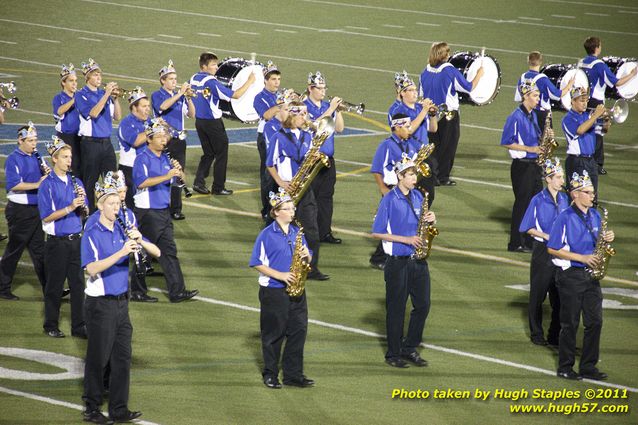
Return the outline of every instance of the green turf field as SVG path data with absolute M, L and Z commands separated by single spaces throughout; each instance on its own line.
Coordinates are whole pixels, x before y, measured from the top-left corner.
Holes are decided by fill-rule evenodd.
M 183 203 L 187 220 L 174 224 L 180 259 L 189 289 L 199 288 L 201 300 L 172 306 L 162 294 L 157 305 L 131 304 L 130 313 L 134 328 L 130 408 L 144 411 L 144 421 L 161 424 L 360 424 L 422 423 L 433 424 L 509 424 L 542 423 L 613 424 L 638 423 L 637 313 L 638 180 L 638 108 L 632 102 L 628 122 L 613 127 L 605 139 L 608 175 L 600 177 L 600 199 L 607 204 L 618 252 L 603 283 L 606 303 L 599 368 L 609 374 L 608 386 L 568 382 L 555 378 L 557 352 L 530 344 L 527 332 L 527 291 L 508 287 L 527 284 L 529 255 L 506 252 L 512 198 L 507 151 L 498 146 L 502 125 L 514 106 L 513 87 L 525 67 L 529 50 L 542 50 L 546 63 L 574 63 L 585 54 L 581 42 L 590 34 L 603 38 L 603 54 L 638 58 L 637 4 L 629 0 L 610 0 L 608 7 L 581 1 L 543 0 L 534 2 L 464 1 L 445 2 L 352 0 L 348 3 L 308 0 L 261 2 L 181 1 L 3 0 L 0 21 L 0 81 L 16 80 L 23 110 L 6 112 L 7 123 L 53 124 L 50 101 L 58 89 L 59 64 L 95 58 L 106 74 L 105 81 L 117 81 L 126 88 L 139 84 L 149 93 L 157 89 L 156 72 L 172 57 L 182 81 L 197 70 L 197 56 L 206 49 L 221 57 L 256 54 L 259 61 L 274 60 L 282 71 L 282 87 L 304 88 L 307 72 L 319 70 L 328 78 L 329 93 L 368 106 L 364 119 L 346 115 L 346 126 L 381 131 L 387 109 L 394 99 L 393 74 L 404 69 L 415 76 L 424 68 L 431 41 L 447 40 L 454 50 L 479 50 L 482 46 L 499 61 L 502 72 L 501 92 L 493 103 L 485 107 L 462 106 L 462 134 L 453 174 L 459 186 L 437 190 L 435 206 L 440 233 L 429 261 L 432 280 L 432 306 L 425 330 L 423 356 L 431 363 L 428 368 L 393 369 L 383 363 L 385 323 L 383 274 L 367 264 L 376 243 L 367 236 L 380 195 L 366 167 L 383 135 L 338 138 L 336 158 L 339 176 L 335 197 L 334 232 L 345 240 L 341 246 L 321 246 L 321 269 L 331 280 L 307 284 L 310 325 L 305 353 L 305 373 L 318 382 L 314 389 L 269 391 L 262 385 L 256 272 L 247 267 L 253 242 L 259 231 L 258 156 L 254 143 L 231 146 L 228 176 L 236 195 L 220 199 L 198 195 Z M 7 354 L 9 347 L 44 351 L 83 358 L 86 342 L 69 337 L 57 341 L 43 335 L 41 295 L 25 253 L 12 287 L 21 301 L 0 303 L 0 424 L 68 424 L 81 422 L 82 379 L 5 379 L 7 369 L 55 375 L 64 369 Z M 549 405 L 551 400 L 534 398 L 534 390 L 580 392 L 576 399 L 558 398 L 558 406 L 628 405 L 629 413 L 510 413 L 510 405 Z M 428 399 L 392 400 L 392 390 L 429 391 Z M 434 390 L 470 390 L 470 399 L 434 399 Z M 493 396 L 496 390 L 525 390 L 530 394 L 515 402 Z M 201 150 L 188 149 L 187 171 L 194 173 Z M 60 329 L 70 334 L 70 308 L 64 303 Z M 149 287 L 165 289 L 163 278 L 148 278 Z M 476 389 L 492 392 L 486 401 L 474 399 Z M 603 398 L 586 399 L 585 391 L 591 389 Z M 227 128 L 246 126 L 226 120 Z M 0 231 L 6 232 L 6 222 L 0 219 Z

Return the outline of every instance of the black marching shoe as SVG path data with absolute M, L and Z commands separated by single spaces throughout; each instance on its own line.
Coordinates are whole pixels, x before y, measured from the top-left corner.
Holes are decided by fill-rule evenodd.
M 142 411 L 132 411 L 128 410 L 124 415 L 117 416 L 113 416 L 113 419 L 115 423 L 126 423 L 138 418 L 142 415 Z
M 606 175 L 607 173 L 607 172 L 602 166 L 598 168 L 598 174 L 601 175 Z
M 331 244 L 340 244 L 342 243 L 342 239 L 334 237 L 335 236 L 331 233 L 329 233 L 322 238 L 321 238 L 320 242 L 323 242 Z
M 215 190 L 212 192 L 214 196 L 215 195 L 231 195 L 233 192 L 234 191 L 226 188 L 224 188 L 220 190 Z
M 83 326 L 82 327 L 76 330 L 72 330 L 71 334 L 74 338 L 75 337 L 82 339 L 88 339 L 86 328 L 87 327 Z
M 307 274 L 307 279 L 310 280 L 324 281 L 330 279 L 330 276 L 322 273 L 322 272 L 317 269 L 316 269 Z
M 83 412 L 83 419 L 85 422 L 89 422 L 97 424 L 113 424 L 114 422 L 103 414 L 97 409 L 89 411 L 88 410 Z
M 206 195 L 212 193 L 205 187 L 197 185 L 193 185 L 192 188 L 195 192 Z
M 131 294 L 130 301 L 135 302 L 141 302 L 154 303 L 158 302 L 158 298 L 150 296 L 148 294 L 136 292 Z
M 370 263 L 371 267 L 372 267 L 379 270 L 384 270 L 385 266 L 385 261 L 376 261 L 370 260 Z
M 13 300 L 11 301 L 19 300 L 19 297 L 14 294 L 10 291 L 6 291 L 8 292 L 4 292 L 0 293 L 0 298 L 8 300 Z
M 70 289 L 66 288 L 67 289 L 63 289 L 62 298 L 64 298 L 70 295 Z
M 532 249 L 521 245 L 513 248 L 512 247 L 508 247 L 508 251 L 511 252 L 527 253 L 531 253 L 532 251 Z
M 424 367 L 428 366 L 428 362 L 420 356 L 418 352 L 414 351 L 413 352 L 401 355 L 401 358 L 410 362 L 414 364 L 415 366 L 420 367 Z
M 593 369 L 595 370 L 584 372 L 580 371 L 580 375 L 582 378 L 599 381 L 607 379 L 608 375 L 606 373 L 602 372 L 597 369 Z
M 560 378 L 570 380 L 582 380 L 582 376 L 570 369 L 569 371 L 562 371 L 564 372 L 558 371 L 556 375 Z
M 541 346 L 546 346 L 548 345 L 548 341 L 541 337 L 532 337 L 530 339 L 533 344 Z
M 265 386 L 266 386 L 271 389 L 281 389 L 282 385 L 276 377 L 265 377 L 263 381 Z
M 64 338 L 65 336 L 65 334 L 61 331 L 58 329 L 53 329 L 49 330 L 44 330 L 44 333 L 48 336 L 54 338 Z
M 8 238 L 8 235 L 1 233 L 0 234 L 0 241 L 4 240 Z
M 199 292 L 196 288 L 195 290 L 188 291 L 190 290 L 185 290 L 179 293 L 174 297 L 170 297 L 170 302 L 175 303 L 177 303 L 188 300 L 192 298 L 198 294 Z
M 448 180 L 446 181 L 442 181 L 440 182 L 440 186 L 455 186 L 457 185 L 456 181 L 452 180 Z
M 315 381 L 311 379 L 309 379 L 302 375 L 301 377 L 293 379 L 285 380 L 284 381 L 284 385 L 289 386 L 293 386 L 303 388 L 310 387 L 315 385 Z
M 388 358 L 384 361 L 389 365 L 396 368 L 408 368 L 409 366 L 407 362 L 400 358 Z
M 171 214 L 171 219 L 179 221 L 179 220 L 183 220 L 186 218 L 184 214 L 180 212 L 176 212 Z

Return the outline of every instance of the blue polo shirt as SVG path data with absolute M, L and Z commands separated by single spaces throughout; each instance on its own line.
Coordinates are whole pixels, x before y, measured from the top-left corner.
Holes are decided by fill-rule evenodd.
M 447 105 L 449 110 L 459 110 L 459 103 L 457 91 L 468 93 L 472 90 L 472 83 L 466 80 L 464 76 L 449 62 L 445 62 L 436 67 L 432 67 L 428 64 L 420 76 L 420 94 L 422 97 L 429 98 L 437 105 L 444 103 Z
M 80 120 L 79 135 L 84 136 L 98 138 L 110 138 L 112 130 L 112 119 L 114 111 L 114 107 L 113 98 L 109 98 L 98 117 L 94 119 L 90 117 L 90 111 L 100 100 L 105 95 L 105 90 L 99 88 L 95 91 L 90 90 L 87 85 L 85 86 L 75 94 L 75 106 L 79 112 Z
M 581 135 L 577 135 L 577 130 L 580 125 L 589 119 L 592 115 L 588 112 L 579 113 L 572 109 L 565 115 L 562 121 L 562 126 L 567 142 L 567 155 L 586 156 L 593 156 L 595 151 L 596 141 L 596 136 L 595 129 L 596 125 L 592 125 L 590 129 L 585 133 Z
M 266 111 L 276 105 L 277 105 L 277 92 L 271 92 L 264 88 L 261 92 L 256 95 L 253 102 L 253 106 L 260 118 L 257 129 L 258 133 L 263 133 L 266 122 L 264 115 Z
M 560 101 L 561 97 L 562 91 L 554 85 L 546 75 L 534 70 L 529 70 L 522 74 L 515 89 L 515 101 L 519 102 L 523 101 L 519 89 L 518 88 L 523 80 L 532 80 L 536 85 L 540 94 L 540 100 L 535 109 L 538 110 L 545 110 L 547 111 L 551 109 L 551 100 Z
M 136 190 L 134 197 L 134 203 L 137 208 L 148 209 L 164 209 L 169 207 L 170 201 L 170 189 L 172 178 L 157 185 L 140 189 L 139 187 L 147 178 L 166 175 L 172 167 L 165 153 L 161 153 L 159 157 L 149 149 L 143 149 L 135 159 L 133 167 L 133 180 Z
M 45 178 L 41 184 L 37 195 L 40 218 L 44 219 L 57 210 L 62 209 L 70 205 L 76 197 L 73 184 L 69 173 L 63 177 L 59 176 L 52 171 L 47 178 Z M 82 230 L 82 221 L 78 208 L 60 219 L 47 223 L 42 222 L 42 226 L 45 233 L 56 236 L 63 236 L 80 233 Z M 76 178 L 76 182 L 80 187 L 84 188 L 82 181 Z M 85 205 L 88 205 L 85 198 Z
M 198 91 L 209 88 L 210 92 L 210 96 L 207 100 L 201 93 L 193 99 L 195 107 L 197 119 L 218 119 L 222 117 L 222 112 L 219 106 L 220 100 L 230 101 L 234 93 L 234 91 L 225 86 L 217 80 L 215 76 L 204 72 L 199 72 L 191 77 L 190 84 L 193 90 Z
M 105 259 L 119 251 L 124 245 L 127 239 L 119 225 L 115 222 L 113 230 L 110 230 L 100 223 L 98 213 L 98 219 L 91 224 L 87 226 L 81 240 L 81 263 L 83 268 L 93 262 Z M 85 294 L 94 297 L 109 295 L 115 296 L 120 295 L 128 291 L 129 260 L 128 256 L 122 256 L 114 265 L 92 277 L 88 278 L 86 283 Z
M 412 203 L 411 207 L 407 197 L 402 193 L 398 187 L 395 187 L 382 198 L 377 211 L 372 228 L 372 233 L 385 234 L 390 234 L 404 236 L 414 236 L 417 232 L 418 224 L 423 196 L 418 190 L 414 189 L 410 191 L 408 195 Z M 397 242 L 382 241 L 383 249 L 387 255 L 400 256 L 408 256 L 414 253 L 414 246 Z
M 397 100 L 390 106 L 388 113 L 388 125 L 391 126 L 392 116 L 399 113 L 407 115 L 413 122 L 423 109 L 423 106 L 419 103 L 415 104 L 414 108 L 409 107 L 409 106 L 401 101 Z M 427 114 L 421 125 L 417 129 L 413 129 L 412 137 L 424 144 L 429 143 L 428 139 L 429 117 Z
M 37 198 L 38 190 L 36 189 L 25 191 L 17 191 L 11 190 L 20 183 L 35 183 L 39 181 L 42 176 L 39 163 L 35 156 L 27 154 L 17 147 L 7 158 L 5 165 L 5 173 L 7 197 L 12 202 L 25 205 L 37 205 Z
M 308 97 L 304 102 L 307 107 L 308 114 L 311 120 L 315 120 L 318 118 L 330 107 L 330 103 L 326 101 L 321 101 L 320 105 L 318 106 L 312 102 Z M 335 149 L 334 140 L 334 133 L 332 133 L 325 141 L 319 151 L 330 157 L 334 156 Z M 336 119 L 336 111 L 331 115 L 332 119 Z
M 304 160 L 306 154 L 310 148 L 312 137 L 310 133 L 303 130 L 298 130 L 296 135 L 291 129 L 285 128 L 281 128 L 275 135 L 273 139 L 273 143 L 270 147 L 271 154 L 266 159 L 265 163 L 267 167 L 275 167 L 282 180 L 286 181 L 290 181 L 297 172 Z
M 53 116 L 56 121 L 55 129 L 60 133 L 67 134 L 78 134 L 80 125 L 80 116 L 75 104 L 66 112 L 62 115 L 58 115 L 57 110 L 63 105 L 71 101 L 74 98 L 62 91 L 55 96 L 52 101 Z
M 137 221 L 135 216 L 132 210 L 128 209 L 121 208 L 118 214 L 126 224 L 133 227 L 137 227 Z M 85 222 L 84 227 L 85 230 L 95 224 L 99 219 L 100 215 L 100 211 L 96 210 L 94 213 L 89 216 Z
M 590 98 L 600 101 L 605 101 L 605 90 L 606 86 L 612 87 L 617 84 L 618 79 L 611 71 L 607 64 L 595 56 L 590 55 L 581 60 L 579 67 L 587 74 L 590 87 Z
M 555 250 L 559 250 L 564 248 L 568 251 L 584 255 L 588 255 L 593 253 L 595 248 L 601 221 L 600 216 L 597 210 L 593 208 L 588 209 L 587 214 L 583 214 L 574 204 L 559 214 L 551 229 L 550 236 L 547 246 Z M 577 267 L 584 268 L 585 264 L 575 261 L 554 258 L 553 263 L 565 270 L 570 267 Z
M 135 148 L 133 146 L 135 141 L 139 134 L 144 132 L 147 124 L 150 125 L 150 118 L 145 121 L 138 118 L 131 113 L 124 118 L 120 123 L 117 134 L 119 142 L 120 150 L 119 165 L 131 167 L 133 166 L 135 158 L 140 151 L 146 148 L 146 143 L 143 143 L 139 146 Z
M 524 233 L 533 228 L 541 232 L 549 234 L 552 226 L 558 214 L 569 206 L 569 200 L 567 195 L 563 192 L 558 191 L 555 202 L 547 187 L 533 197 L 526 211 L 519 227 L 519 232 Z M 534 237 L 537 241 L 544 242 L 543 238 Z
M 249 264 L 250 267 L 264 265 L 281 272 L 289 272 L 293 255 L 296 244 L 296 237 L 299 230 L 295 225 L 290 224 L 288 234 L 284 234 L 277 222 L 273 222 L 261 231 L 255 242 Z M 258 281 L 261 286 L 275 288 L 282 288 L 286 286 L 285 282 L 270 277 L 260 273 Z M 304 235 L 302 239 L 304 246 L 308 246 Z
M 266 157 L 268 157 L 272 154 L 271 149 L 272 144 L 273 146 L 274 137 L 279 131 L 282 127 L 282 123 L 277 117 L 273 117 L 265 123 L 263 131 L 264 141 L 265 139 L 266 153 Z
M 505 145 L 518 144 L 532 147 L 539 145 L 539 139 L 541 135 L 541 131 L 537 121 L 536 112 L 533 110 L 528 113 L 524 106 L 520 104 L 508 117 L 504 126 L 500 144 Z M 509 153 L 512 159 L 534 159 L 538 157 L 538 154 L 524 151 L 510 150 Z
M 171 93 L 162 87 L 159 90 L 152 93 L 151 99 L 154 115 L 155 117 L 162 118 L 176 130 L 180 131 L 184 130 L 184 118 L 188 113 L 188 103 L 184 96 L 181 96 L 172 106 L 165 110 L 160 109 L 161 104 L 175 95 L 177 93 Z
M 386 185 L 391 186 L 396 185 L 398 181 L 396 173 L 394 171 L 394 164 L 402 159 L 402 154 L 407 153 L 410 158 L 414 159 L 423 144 L 412 137 L 406 140 L 402 140 L 393 133 L 389 138 L 385 139 L 378 147 L 372 161 L 371 169 L 371 173 L 381 174 Z

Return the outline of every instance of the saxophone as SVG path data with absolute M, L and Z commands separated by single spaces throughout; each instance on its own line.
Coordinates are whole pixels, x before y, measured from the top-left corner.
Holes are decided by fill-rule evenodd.
M 299 297 L 304 294 L 305 287 L 305 283 L 308 273 L 311 269 L 311 267 L 302 253 L 303 243 L 303 227 L 300 227 L 295 239 L 295 245 L 291 264 L 290 271 L 294 278 L 294 282 L 287 284 L 286 291 L 290 297 Z
M 289 183 L 287 191 L 291 197 L 295 205 L 297 205 L 322 167 L 330 167 L 329 158 L 319 150 L 325 141 L 334 131 L 334 120 L 330 117 L 324 117 L 318 123 L 316 132 L 311 142 L 311 147 L 308 151 L 302 164 L 295 175 Z
M 593 279 L 600 280 L 605 277 L 611 256 L 615 256 L 616 252 L 609 242 L 607 242 L 602 238 L 607 230 L 608 220 L 608 212 L 606 208 L 600 207 L 602 213 L 601 224 L 593 254 L 599 261 L 599 265 L 594 269 L 587 267 L 586 269 L 591 275 Z
M 417 231 L 417 235 L 423 242 L 423 246 L 415 249 L 414 253 L 410 257 L 417 260 L 424 260 L 429 257 L 432 246 L 433 239 L 439 234 L 438 230 L 433 223 L 427 221 L 425 217 L 429 210 L 428 192 L 424 196 L 421 208 Z
M 559 145 L 553 136 L 550 136 L 552 114 L 550 109 L 547 115 L 545 122 L 544 130 L 541 138 L 539 147 L 540 149 L 536 162 L 542 167 L 547 159 L 551 159 L 553 152 Z
M 431 177 L 431 170 L 429 165 L 425 161 L 433 152 L 436 146 L 432 143 L 427 143 L 422 146 L 419 150 L 415 159 L 414 160 L 417 172 L 425 178 Z

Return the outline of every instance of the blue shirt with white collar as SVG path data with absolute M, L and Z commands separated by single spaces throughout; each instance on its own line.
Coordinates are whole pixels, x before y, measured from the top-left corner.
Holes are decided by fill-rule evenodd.
M 319 106 L 318 106 L 308 98 L 303 102 L 307 107 L 308 115 L 310 119 L 314 121 L 327 111 L 330 107 L 330 103 L 326 101 L 321 101 Z M 335 152 L 334 137 L 334 131 L 324 142 L 319 151 L 330 157 L 333 157 Z M 332 113 L 331 117 L 334 121 L 336 118 L 336 111 Z
M 5 173 L 7 197 L 12 202 L 25 205 L 37 205 L 37 199 L 38 189 L 23 191 L 17 191 L 11 190 L 20 183 L 35 183 L 39 181 L 42 175 L 38 161 L 34 155 L 27 154 L 17 147 L 7 158 L 5 165 Z
M 418 224 L 423 196 L 419 190 L 414 189 L 409 192 L 408 195 L 404 195 L 398 187 L 395 187 L 382 198 L 377 211 L 372 228 L 372 233 L 397 235 L 404 236 L 414 236 L 417 232 Z M 414 246 L 398 242 L 392 242 L 383 240 L 382 243 L 384 252 L 388 255 L 397 256 L 408 256 L 414 253 Z
M 537 121 L 536 111 L 527 112 L 526 108 L 522 104 L 508 116 L 504 126 L 500 144 L 504 146 L 515 144 L 528 146 L 531 147 L 539 145 L 539 140 L 541 135 L 541 131 Z M 530 152 L 509 149 L 509 153 L 512 159 L 534 159 L 538 157 L 538 154 Z
M 145 142 L 137 147 L 134 147 L 134 143 L 140 133 L 144 133 L 145 131 L 146 125 L 150 125 L 150 119 L 142 120 L 131 113 L 124 118 L 120 123 L 117 134 L 119 142 L 120 152 L 119 164 L 129 167 L 132 167 L 137 154 L 147 146 Z
M 381 174 L 386 185 L 391 186 L 396 185 L 398 181 L 396 173 L 394 171 L 394 164 L 402 159 L 402 154 L 405 153 L 412 159 L 414 159 L 422 145 L 422 143 L 411 137 L 406 140 L 401 140 L 397 135 L 392 134 L 389 138 L 385 139 L 378 147 L 373 158 L 371 168 L 371 173 Z
M 459 109 L 459 103 L 457 91 L 468 93 L 472 90 L 472 83 L 466 80 L 464 76 L 449 62 L 445 62 L 435 67 L 433 67 L 428 64 L 420 76 L 420 95 L 425 98 L 429 98 L 437 105 L 445 103 L 451 111 Z
M 53 115 L 56 121 L 55 130 L 64 134 L 78 134 L 80 125 L 80 119 L 78 110 L 75 104 L 71 106 L 71 108 L 61 115 L 58 115 L 58 109 L 63 105 L 71 101 L 74 98 L 62 91 L 55 96 L 52 101 Z
M 581 60 L 579 67 L 587 74 L 590 87 L 590 97 L 595 100 L 604 102 L 605 98 L 605 92 L 606 86 L 612 87 L 616 85 L 618 81 L 618 79 L 611 71 L 607 64 L 595 56 L 590 55 Z
M 149 149 L 144 149 L 136 158 L 133 167 L 133 182 L 136 188 L 136 192 L 134 196 L 135 207 L 145 209 L 164 209 L 169 207 L 170 201 L 170 189 L 172 178 L 154 186 L 148 187 L 141 189 L 138 187 L 148 178 L 166 175 L 172 167 L 165 153 L 161 153 L 159 157 Z
M 561 98 L 562 91 L 554 85 L 546 75 L 534 70 L 529 70 L 522 74 L 515 89 L 515 102 L 522 102 L 522 98 L 518 88 L 523 80 L 532 80 L 538 89 L 540 94 L 540 99 L 539 104 L 534 108 L 537 110 L 541 110 L 549 111 L 551 108 L 550 100 L 559 101 Z
M 589 255 L 593 253 L 595 248 L 601 221 L 600 215 L 597 210 L 593 208 L 589 208 L 586 215 L 574 205 L 572 205 L 559 214 L 550 231 L 550 237 L 547 246 L 555 250 L 565 249 L 571 252 L 584 255 Z M 565 270 L 570 267 L 584 268 L 585 264 L 575 261 L 554 258 L 553 263 Z
M 568 196 L 563 192 L 558 192 L 555 201 L 547 187 L 533 197 L 526 211 L 519 227 L 519 232 L 524 233 L 533 228 L 540 232 L 549 234 L 551 228 L 559 213 L 568 208 L 569 204 Z M 544 239 L 534 236 L 537 241 L 544 242 Z
M 273 141 L 275 136 L 279 131 L 282 127 L 282 123 L 276 116 L 266 122 L 263 130 L 263 134 L 265 142 L 266 150 L 266 159 L 272 154 L 271 146 L 273 145 Z
M 266 122 L 264 118 L 264 113 L 277 104 L 277 92 L 271 92 L 265 88 L 261 92 L 256 95 L 253 102 L 253 106 L 260 118 L 257 129 L 258 133 L 263 133 Z
M 163 87 L 152 93 L 151 99 L 154 115 L 155 117 L 162 118 L 177 131 L 181 131 L 184 130 L 184 118 L 188 113 L 188 103 L 184 96 L 182 96 L 171 106 L 165 110 L 160 109 L 161 104 L 175 95 L 177 93 L 171 93 Z
M 191 77 L 190 84 L 193 90 L 200 93 L 194 99 L 196 114 L 196 119 L 218 119 L 222 117 L 222 112 L 219 106 L 220 100 L 230 101 L 234 93 L 234 91 L 225 86 L 217 80 L 215 76 L 205 72 L 198 72 Z M 200 91 L 206 88 L 210 90 L 210 97 L 206 99 Z
M 268 167 L 275 167 L 282 180 L 286 181 L 290 181 L 297 172 L 311 146 L 312 136 L 310 133 L 303 130 L 292 131 L 291 129 L 282 127 L 275 135 L 273 139 L 272 146 L 270 146 L 270 155 L 266 158 L 265 165 Z
M 409 107 L 409 106 L 401 101 L 397 100 L 390 106 L 388 113 L 388 125 L 391 126 L 392 116 L 399 113 L 407 115 L 413 122 L 423 109 L 423 107 L 420 103 L 416 103 L 414 108 Z M 427 114 L 421 125 L 415 130 L 413 129 L 412 137 L 424 144 L 429 143 L 428 137 L 429 121 L 429 117 Z
M 39 188 L 37 197 L 38 201 L 38 207 L 41 219 L 46 218 L 54 212 L 69 206 L 77 196 L 74 190 L 74 186 L 68 173 L 63 177 L 58 176 L 53 170 L 46 179 L 44 179 Z M 48 223 L 42 222 L 42 226 L 45 233 L 55 236 L 65 236 L 82 232 L 82 222 L 79 210 L 78 208 L 61 218 Z M 84 189 L 83 184 L 80 179 L 76 179 L 77 184 Z M 86 198 L 84 204 L 88 206 Z
M 562 126 L 567 142 L 567 155 L 585 156 L 588 157 L 594 155 L 596 143 L 595 125 L 592 125 L 588 131 L 581 135 L 577 134 L 578 127 L 585 122 L 590 119 L 591 115 L 589 112 L 578 113 L 572 108 L 565 116 L 562 121 Z
M 294 251 L 296 244 L 296 239 L 299 229 L 293 224 L 289 224 L 288 234 L 284 234 L 279 224 L 275 221 L 262 230 L 258 236 L 255 242 L 249 264 L 250 267 L 264 265 L 281 272 L 289 272 Z M 280 280 L 264 275 L 260 273 L 258 281 L 261 286 L 275 288 L 284 288 L 287 284 Z M 307 247 L 305 236 L 302 236 L 303 245 Z
M 99 212 L 97 217 L 91 225 L 87 225 L 81 241 L 81 262 L 83 269 L 89 264 L 107 258 L 122 249 L 127 239 L 121 227 L 115 222 L 112 231 L 99 222 Z M 107 295 L 115 296 L 125 294 L 128 290 L 129 260 L 128 256 L 122 256 L 114 265 L 96 275 L 88 278 L 86 283 L 85 294 L 89 296 L 95 297 Z
M 75 105 L 78 110 L 80 117 L 79 135 L 82 136 L 98 138 L 110 138 L 112 130 L 112 119 L 114 111 L 114 105 L 113 100 L 110 96 L 104 107 L 96 118 L 91 118 L 90 113 L 91 109 L 100 101 L 105 94 L 105 90 L 100 88 L 95 91 L 90 90 L 87 85 L 85 86 L 75 94 Z

